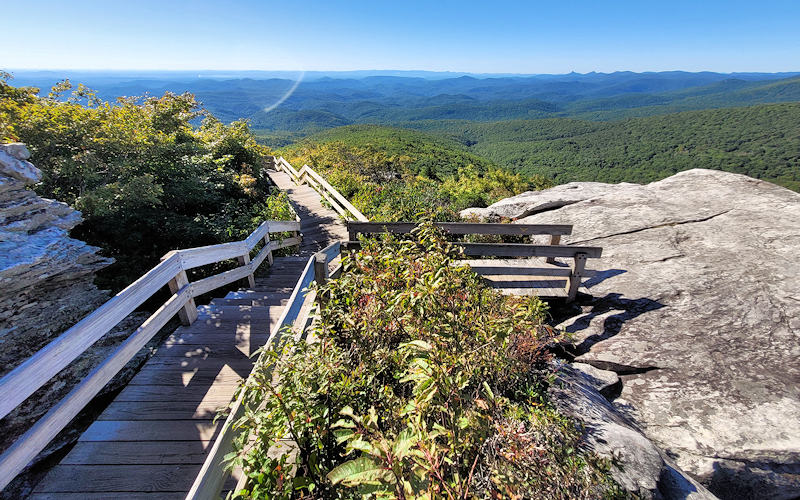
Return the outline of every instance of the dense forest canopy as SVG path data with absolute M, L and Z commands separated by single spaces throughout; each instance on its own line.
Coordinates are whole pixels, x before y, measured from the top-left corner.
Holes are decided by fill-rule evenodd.
M 573 181 L 632 182 L 648 182 L 660 179 L 686 169 L 705 168 L 735 172 L 770 181 L 794 190 L 800 190 L 800 103 L 785 103 L 687 112 L 612 122 L 594 122 L 563 119 L 512 121 L 489 123 L 457 122 L 426 122 L 419 127 L 468 145 L 468 151 L 493 161 L 500 166 L 529 175 L 541 175 L 557 184 Z
M 427 121 L 402 124 L 419 130 L 370 126 L 348 126 L 314 134 L 285 149 L 289 156 L 296 155 L 299 161 L 327 167 L 338 165 L 340 169 L 353 162 L 348 158 L 323 158 L 313 153 L 335 142 L 341 148 L 372 148 L 372 154 L 400 155 L 404 150 L 416 159 L 408 162 L 413 171 L 434 179 L 453 173 L 451 166 L 462 165 L 466 159 L 480 170 L 501 168 L 521 175 L 531 189 L 574 181 L 629 182 L 651 182 L 690 168 L 718 169 L 743 174 L 773 182 L 800 191 L 800 102 L 685 112 L 667 115 L 610 122 L 595 122 L 570 119 L 516 120 L 488 123 L 459 120 Z M 478 207 L 494 198 L 490 196 L 472 201 Z M 468 176 L 461 175 L 460 183 L 468 183 Z

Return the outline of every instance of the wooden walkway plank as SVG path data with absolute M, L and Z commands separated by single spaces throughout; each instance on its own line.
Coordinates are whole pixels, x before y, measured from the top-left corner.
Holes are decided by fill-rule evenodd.
M 250 356 L 267 341 L 269 333 L 280 316 L 311 254 L 327 246 L 334 240 L 346 239 L 346 229 L 334 211 L 322 205 L 320 195 L 308 186 L 295 186 L 285 173 L 269 174 L 278 186 L 286 191 L 300 218 L 304 235 L 298 256 L 276 257 L 266 276 L 258 276 L 254 285 L 212 300 L 210 305 L 197 307 L 198 319 L 190 325 L 180 327 L 168 337 L 142 369 L 83 434 L 73 449 L 39 483 L 31 497 L 38 500 L 147 499 L 184 498 L 211 448 L 223 421 L 213 421 L 219 409 L 227 407 L 241 380 L 249 374 L 254 362 Z
M 205 458 L 210 441 L 191 440 L 171 442 L 167 447 L 163 441 L 118 442 L 113 446 L 108 446 L 101 442 L 84 441 L 77 444 L 60 463 L 64 465 L 133 465 L 153 462 L 154 457 L 162 464 L 202 464 Z
M 95 421 L 82 435 L 78 442 L 97 442 L 120 441 L 130 442 L 151 441 L 212 441 L 222 423 L 209 420 L 196 420 L 135 421 Z
M 50 493 L 35 493 L 27 498 L 30 500 L 109 500 L 109 493 L 91 493 L 85 492 L 75 493 L 54 492 Z M 185 493 L 181 492 L 164 492 L 150 493 L 128 492 L 114 492 L 113 497 L 114 500 L 185 500 Z
M 200 468 L 201 464 L 143 464 L 134 465 L 57 465 L 37 487 L 36 493 L 61 492 L 72 493 L 161 492 L 187 492 Z
M 116 401 L 97 419 L 114 421 L 125 420 L 131 421 L 138 420 L 184 420 L 191 419 L 210 420 L 214 418 L 219 410 L 227 407 L 228 401 L 223 402 L 210 400 L 197 402 L 193 401 L 186 402 L 182 401 Z

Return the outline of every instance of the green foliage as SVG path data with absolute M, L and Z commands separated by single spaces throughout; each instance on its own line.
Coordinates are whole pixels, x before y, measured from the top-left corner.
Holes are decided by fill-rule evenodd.
M 459 168 L 473 166 L 479 171 L 485 171 L 495 164 L 471 153 L 464 147 L 453 141 L 438 138 L 412 130 L 372 125 L 357 125 L 337 128 L 316 134 L 287 149 L 287 153 L 301 153 L 306 149 L 313 148 L 319 145 L 333 144 L 356 151 L 366 150 L 372 153 L 364 158 L 347 158 L 345 152 L 325 151 L 305 154 L 315 162 L 313 166 L 327 166 L 337 161 L 345 160 L 356 162 L 351 168 L 361 169 L 360 162 L 372 163 L 398 171 L 406 168 L 413 173 L 426 175 L 433 178 L 440 175 L 455 174 Z
M 543 321 L 547 306 L 537 298 L 503 296 L 487 286 L 467 267 L 453 266 L 457 252 L 430 223 L 416 228 L 412 240 L 363 241 L 363 250 L 344 258 L 342 277 L 316 289 L 324 304 L 308 340 L 288 339 L 281 348 L 264 351 L 244 391 L 245 411 L 235 425 L 253 434 L 241 433 L 228 460 L 242 467 L 249 480 L 243 498 L 528 498 L 561 499 L 610 497 L 619 494 L 605 472 L 607 465 L 581 447 L 578 427 L 549 406 L 544 396 L 549 373 L 547 346 L 558 337 Z
M 297 165 L 309 164 L 325 176 L 327 180 L 371 220 L 382 221 L 417 220 L 422 213 L 438 221 L 458 220 L 458 212 L 464 208 L 488 205 L 498 200 L 528 190 L 549 187 L 549 183 L 540 176 L 525 176 L 497 168 L 494 164 L 465 151 L 465 147 L 447 139 L 439 139 L 420 132 L 384 127 L 358 126 L 332 130 L 309 138 L 285 150 L 284 154 L 291 163 Z
M 11 87 L 4 78 L 0 83 L 0 141 L 18 140 L 27 144 L 32 154 L 32 160 L 43 172 L 43 181 L 35 187 L 38 194 L 63 201 L 82 211 L 85 221 L 71 232 L 74 236 L 101 247 L 117 261 L 101 275 L 100 284 L 115 289 L 124 287 L 155 264 L 169 250 L 224 242 L 248 234 L 264 218 L 287 218 L 289 208 L 285 197 L 272 197 L 264 170 L 270 150 L 256 143 L 246 123 L 239 121 L 224 125 L 201 109 L 193 95 L 165 93 L 162 97 L 121 98 L 115 104 L 101 101 L 92 91 L 81 85 L 74 89 L 68 80 L 56 85 L 46 98 L 37 96 L 38 89 Z
M 691 168 L 704 168 L 728 171 L 770 181 L 794 190 L 800 189 L 800 103 L 784 103 L 735 108 L 695 111 L 606 123 L 559 119 L 481 123 L 458 122 L 424 123 L 425 130 L 447 136 L 469 146 L 469 150 L 492 160 L 503 167 L 529 175 L 542 175 L 557 184 L 574 181 L 629 182 L 651 182 Z

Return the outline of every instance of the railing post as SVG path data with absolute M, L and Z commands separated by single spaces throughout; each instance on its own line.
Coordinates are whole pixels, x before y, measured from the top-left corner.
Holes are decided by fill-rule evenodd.
M 556 234 L 552 234 L 550 238 L 550 245 L 559 245 L 561 240 L 561 235 Z M 546 263 L 551 264 L 555 264 L 556 262 L 555 258 L 553 257 L 550 257 L 546 258 Z
M 574 261 L 566 288 L 567 296 L 567 302 L 571 302 L 576 298 L 578 289 L 580 285 L 582 276 L 584 272 L 587 258 L 587 253 L 577 253 L 574 257 Z
M 324 252 L 315 253 L 314 269 L 315 275 L 315 279 L 318 285 L 321 286 L 325 284 L 329 276 L 329 269 L 327 256 Z M 321 294 L 317 293 L 317 300 L 322 306 L 323 300 Z
M 249 253 L 236 258 L 240 266 L 244 266 L 250 263 L 251 259 Z M 251 289 L 255 287 L 255 278 L 253 272 L 247 276 L 248 283 Z
M 266 259 L 271 267 L 273 264 L 273 254 L 271 249 L 270 248 L 271 242 L 270 244 L 269 232 L 267 232 L 263 239 L 265 247 L 268 251 Z
M 197 309 L 193 296 L 186 303 L 178 312 L 179 319 L 184 326 L 189 326 L 197 319 L 198 315 Z M 175 294 L 181 289 L 189 284 L 188 278 L 185 270 L 181 269 L 172 280 L 167 283 L 171 293 Z M 170 255 L 171 252 L 161 258 L 161 261 L 166 260 Z

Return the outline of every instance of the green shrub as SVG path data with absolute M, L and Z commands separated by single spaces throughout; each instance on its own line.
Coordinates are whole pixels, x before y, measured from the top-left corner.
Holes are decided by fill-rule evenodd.
M 75 89 L 66 81 L 56 85 L 47 97 L 38 96 L 38 89 L 13 87 L 7 83 L 8 75 L 0 74 L 0 141 L 21 141 L 27 144 L 32 154 L 32 162 L 42 171 L 43 179 L 35 188 L 38 194 L 63 201 L 82 211 L 85 221 L 72 231 L 72 235 L 102 248 L 104 253 L 117 261 L 99 275 L 98 284 L 116 290 L 128 285 L 156 263 L 163 254 L 174 249 L 225 242 L 248 235 L 263 219 L 294 219 L 285 196 L 271 194 L 265 171 L 270 149 L 257 144 L 246 122 L 240 121 L 225 125 L 207 114 L 191 94 L 165 93 L 162 97 L 122 98 L 113 104 L 99 100 L 92 91 L 82 86 Z
M 305 142 L 285 150 L 288 161 L 298 167 L 308 164 L 325 176 L 327 180 L 372 221 L 414 221 L 424 217 L 440 221 L 459 221 L 458 211 L 475 206 L 484 207 L 501 199 L 529 190 L 551 187 L 547 181 L 538 176 L 528 177 L 495 167 L 466 153 L 447 149 L 444 144 L 426 144 L 420 138 L 405 139 L 382 137 L 378 145 L 361 143 L 358 135 L 349 141 Z M 400 146 L 409 146 L 402 153 Z M 353 128 L 356 134 L 361 128 Z
M 264 351 L 244 391 L 245 414 L 235 425 L 248 431 L 241 434 L 229 459 L 242 467 L 249 481 L 242 498 L 595 498 L 614 495 L 617 491 L 604 472 L 605 464 L 579 446 L 580 433 L 575 423 L 559 415 L 544 398 L 550 367 L 547 347 L 558 335 L 543 322 L 547 308 L 538 298 L 503 296 L 487 286 L 467 267 L 454 267 L 455 250 L 430 223 L 416 228 L 413 240 L 363 241 L 363 250 L 344 258 L 345 273 L 316 290 L 325 304 L 308 340 L 289 339 L 280 347 Z

